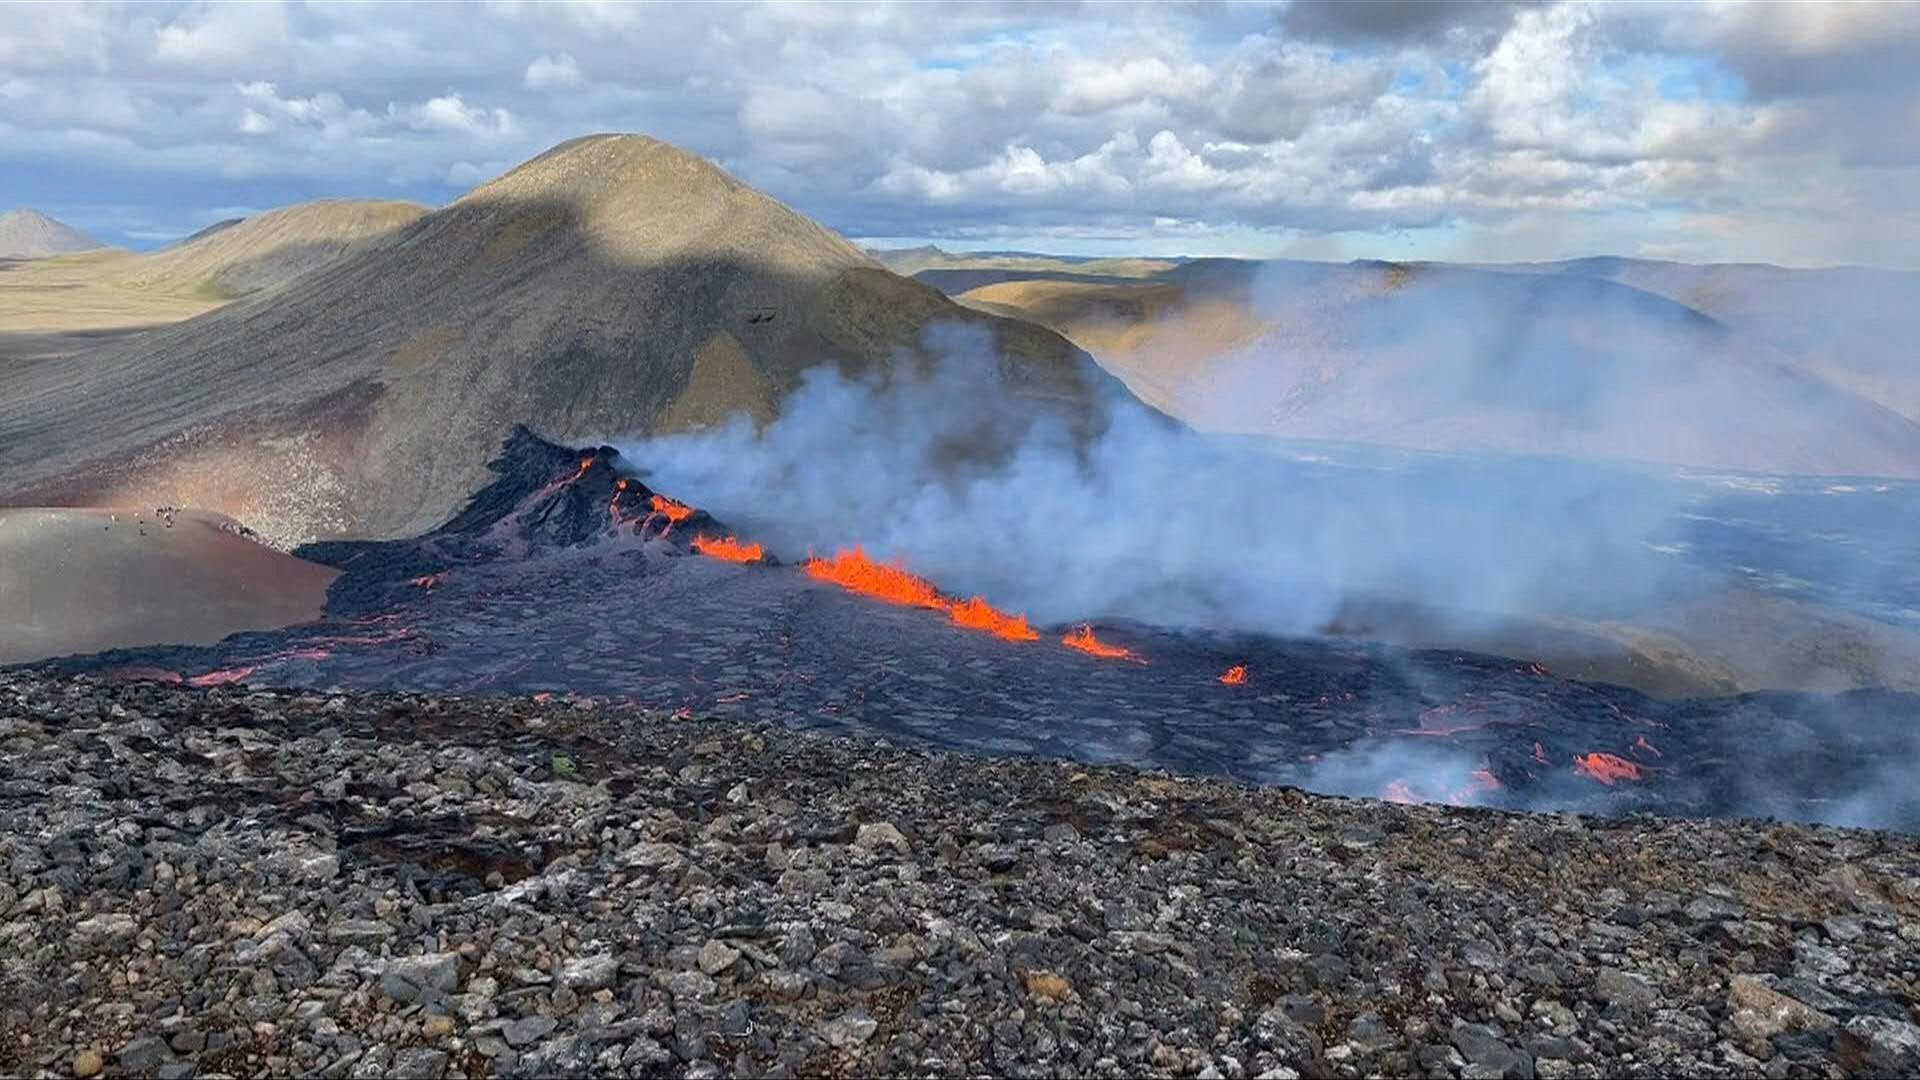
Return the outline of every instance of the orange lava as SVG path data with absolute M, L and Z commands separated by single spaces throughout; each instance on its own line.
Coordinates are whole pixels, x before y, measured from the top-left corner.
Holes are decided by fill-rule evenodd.
M 419 588 L 431 590 L 441 584 L 447 579 L 449 572 L 443 571 L 436 573 L 424 575 L 410 579 L 410 583 Z
M 1064 645 L 1102 659 L 1118 659 L 1141 663 L 1147 662 L 1125 647 L 1110 645 L 1099 641 L 1095 636 L 1090 625 L 1082 624 L 1079 628 L 1066 634 L 1061 640 Z
M 994 608 L 978 595 L 963 602 L 952 604 L 949 609 L 950 617 L 955 624 L 968 629 L 982 630 L 1008 641 L 1034 641 L 1040 635 L 1029 626 L 1024 616 L 1006 614 Z
M 1595 752 L 1585 755 L 1576 755 L 1574 759 L 1574 771 L 1611 787 L 1621 780 L 1640 780 L 1641 772 L 1637 765 L 1615 755 L 1601 752 Z
M 1247 669 L 1245 665 L 1234 665 L 1219 677 L 1218 681 L 1226 685 L 1244 685 L 1247 681 Z
M 588 457 L 582 459 L 577 472 L 572 480 L 576 481 L 585 475 L 594 463 L 594 458 Z
M 1408 784 L 1402 780 L 1394 780 L 1387 784 L 1382 793 L 1381 798 L 1389 802 L 1406 805 L 1419 804 L 1421 801 Z
M 805 564 L 806 574 L 816 579 L 833 583 L 847 590 L 901 606 L 948 610 L 949 604 L 930 583 L 909 573 L 897 565 L 873 562 L 860 547 L 856 546 L 851 552 L 838 551 L 830 560 L 811 558 Z
M 735 563 L 751 563 L 763 559 L 765 554 L 763 546 L 758 543 L 743 543 L 736 537 L 714 538 L 701 535 L 692 541 L 691 546 L 695 551 L 712 558 Z
M 651 508 L 653 512 L 662 515 L 671 523 L 678 523 L 693 515 L 693 508 L 670 498 L 659 495 L 653 495 L 651 502 Z
M 253 674 L 256 669 L 253 665 L 217 670 L 187 679 L 187 684 L 197 688 L 203 688 L 229 685 L 240 682 Z

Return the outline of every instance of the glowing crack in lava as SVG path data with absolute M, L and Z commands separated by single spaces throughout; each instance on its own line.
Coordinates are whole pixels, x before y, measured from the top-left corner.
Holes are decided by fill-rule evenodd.
M 1061 638 L 1062 644 L 1092 656 L 1103 659 L 1117 659 L 1143 664 L 1148 662 L 1123 646 L 1111 645 L 1098 640 L 1089 624 L 1082 624 L 1078 629 L 1069 632 Z
M 804 569 L 810 577 L 835 584 L 847 590 L 900 606 L 947 610 L 950 605 L 930 583 L 906 571 L 899 565 L 873 562 L 857 544 L 851 552 L 840 550 L 830 559 L 808 558 Z
M 1024 616 L 1010 615 L 994 608 L 981 597 L 975 596 L 963 602 L 952 604 L 949 609 L 950 617 L 955 624 L 964 628 L 984 631 L 1009 641 L 1037 641 L 1040 635 L 1029 626 Z
M 629 481 L 623 478 L 617 480 L 615 484 L 615 490 L 609 501 L 608 510 L 610 521 L 616 527 L 622 523 L 622 517 L 620 511 L 620 502 L 629 485 Z
M 410 579 L 410 583 L 416 587 L 423 589 L 430 590 L 445 582 L 450 574 L 448 570 L 419 576 Z
M 1601 752 L 1593 752 L 1585 755 L 1576 755 L 1574 759 L 1574 771 L 1607 786 L 1612 786 L 1621 780 L 1641 780 L 1641 772 L 1639 766 L 1615 755 Z
M 1223 684 L 1233 686 L 1244 685 L 1247 681 L 1247 669 L 1245 665 L 1234 665 L 1218 677 L 1218 681 Z
M 708 557 L 734 563 L 752 563 L 762 560 L 765 555 L 763 546 L 758 543 L 745 543 L 733 536 L 718 538 L 699 536 L 690 543 L 693 550 Z

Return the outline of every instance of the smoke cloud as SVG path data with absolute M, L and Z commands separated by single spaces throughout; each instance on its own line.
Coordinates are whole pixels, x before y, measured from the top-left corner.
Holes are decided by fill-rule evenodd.
M 1103 433 L 1078 443 L 1059 414 L 1012 395 L 994 378 L 987 342 L 962 329 L 942 328 L 932 338 L 937 361 L 921 379 L 849 379 L 824 366 L 808 373 L 777 419 L 758 432 L 744 417 L 722 427 L 623 446 L 649 484 L 694 502 L 788 558 L 862 544 L 872 556 L 896 558 L 950 592 L 975 593 L 1044 624 L 1096 619 L 1294 634 L 1319 631 L 1350 599 L 1383 597 L 1443 609 L 1459 620 L 1548 613 L 1600 616 L 1625 610 L 1670 588 L 1670 563 L 1648 547 L 1673 510 L 1671 499 L 1633 470 L 1539 461 L 1450 458 L 1198 434 L 1127 402 L 1110 408 Z

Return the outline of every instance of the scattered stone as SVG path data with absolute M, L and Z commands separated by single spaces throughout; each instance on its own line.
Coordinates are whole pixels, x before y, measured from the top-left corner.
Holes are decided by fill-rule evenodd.
M 927 754 L 742 721 L 655 722 L 645 715 L 566 702 L 117 685 L 0 671 L 0 958 L 0 1074 L 387 1076 L 954 1072 L 1227 1077 L 1728 1075 L 1841 1077 L 1920 1074 L 1920 1033 L 1908 1011 L 1920 940 L 1905 912 L 1920 901 L 1920 839 L 1804 826 L 1641 817 L 1609 822 L 1343 800 L 1117 769 Z M 571 779 L 551 775 L 558 757 L 577 763 Z
M 860 824 L 853 845 L 862 849 L 871 851 L 883 847 L 890 848 L 902 856 L 910 854 L 910 845 L 906 838 L 895 825 L 889 822 Z
M 698 955 L 698 964 L 701 971 L 710 976 L 718 976 L 730 969 L 739 958 L 740 952 L 717 939 L 710 939 L 701 948 Z
M 848 1049 L 860 1046 L 869 1040 L 878 1028 L 878 1023 L 862 1009 L 855 1009 L 822 1024 L 821 1033 L 831 1046 L 841 1049 Z

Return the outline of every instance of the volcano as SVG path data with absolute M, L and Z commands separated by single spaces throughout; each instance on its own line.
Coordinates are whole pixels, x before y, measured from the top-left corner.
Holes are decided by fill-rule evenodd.
M 569 141 L 376 241 L 195 319 L 0 373 L 0 503 L 92 505 L 134 500 L 219 509 L 283 545 L 325 536 L 405 536 L 435 526 L 487 481 L 488 450 L 519 421 L 559 439 L 684 430 L 737 414 L 773 416 L 804 370 L 828 362 L 847 372 L 884 375 L 939 346 L 991 354 L 999 377 L 1021 394 L 1082 416 L 1113 384 L 1085 355 L 1051 330 L 959 307 L 933 288 L 891 274 L 849 243 L 693 155 L 640 135 L 601 135 Z M 226 270 L 212 279 L 223 290 L 249 286 L 256 277 Z M 209 250 L 229 242 L 245 223 L 198 241 Z
M 1340 793 L 1515 808 L 1717 815 L 1742 813 L 1920 830 L 1920 806 L 1900 770 L 1920 748 L 1920 695 L 1883 691 L 1748 694 L 1660 701 L 1621 687 L 1564 678 L 1541 665 L 1453 650 L 1397 648 L 1349 641 L 1165 629 L 1118 622 L 1029 625 L 1021 613 L 950 595 L 905 567 L 854 550 L 802 560 L 797 552 L 702 551 L 711 538 L 751 544 L 700 508 L 648 487 L 614 448 L 557 445 L 517 428 L 492 460 L 492 479 L 449 521 L 413 539 L 311 543 L 296 554 L 337 571 L 322 619 L 286 629 L 235 634 L 212 646 L 126 649 L 55 661 L 59 671 L 213 686 L 237 684 L 583 696 L 652 713 L 708 714 L 868 733 L 934 747 L 1174 768 Z

